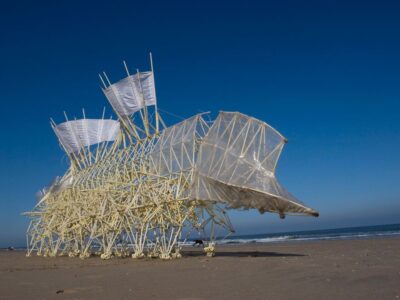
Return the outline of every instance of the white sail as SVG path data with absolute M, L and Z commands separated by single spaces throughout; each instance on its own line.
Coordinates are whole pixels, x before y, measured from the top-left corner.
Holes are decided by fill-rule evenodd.
M 109 102 L 115 111 L 121 116 L 126 116 L 131 115 L 143 108 L 144 105 L 149 106 L 156 104 L 156 96 L 153 72 L 149 71 L 150 72 L 142 72 L 131 75 L 111 85 L 105 89 L 103 91 Z
M 135 74 L 138 83 L 139 76 L 140 78 L 140 85 L 146 106 L 156 105 L 156 94 L 155 87 L 154 76 L 153 72 L 149 71 L 145 72 L 142 72 Z
M 54 128 L 55 133 L 67 153 L 79 152 L 82 148 L 103 142 L 116 140 L 120 130 L 119 122 L 114 120 L 94 119 L 82 119 L 65 122 L 57 125 Z

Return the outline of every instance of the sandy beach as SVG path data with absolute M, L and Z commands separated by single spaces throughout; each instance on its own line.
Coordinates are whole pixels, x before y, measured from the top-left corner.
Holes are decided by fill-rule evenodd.
M 400 299 L 400 238 L 298 242 L 275 244 L 254 244 L 218 247 L 217 257 L 211 258 L 204 257 L 200 249 L 190 248 L 185 249 L 184 258 L 171 261 L 164 261 L 152 259 L 134 260 L 129 258 L 104 261 L 96 257 L 83 260 L 64 257 L 55 258 L 25 257 L 25 253 L 16 251 L 0 251 L 0 299 Z

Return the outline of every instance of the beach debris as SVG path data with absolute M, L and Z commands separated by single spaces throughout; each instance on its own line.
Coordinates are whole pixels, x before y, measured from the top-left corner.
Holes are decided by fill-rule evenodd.
M 62 290 L 57 290 L 56 293 L 57 294 L 65 293 L 64 292 L 63 288 Z
M 318 212 L 306 206 L 287 191 L 277 180 L 275 172 L 280 155 L 287 139 L 269 124 L 238 112 L 222 112 L 212 121 L 209 113 L 200 113 L 167 128 L 158 108 L 152 58 L 150 54 L 150 71 L 132 73 L 124 61 L 126 77 L 113 84 L 105 72 L 99 75 L 103 91 L 118 120 L 105 118 L 105 111 L 100 119 L 87 119 L 84 111 L 81 119 L 71 118 L 64 112 L 65 121 L 58 124 L 51 119 L 51 126 L 70 163 L 67 172 L 37 194 L 38 202 L 32 211 L 25 213 L 31 220 L 27 232 L 27 257 L 35 252 L 39 256 L 47 257 L 66 256 L 86 259 L 95 254 L 105 260 L 115 257 L 131 257 L 137 259 L 149 257 L 167 260 L 181 257 L 180 248 L 195 233 L 208 238 L 194 240 L 194 245 L 202 246 L 207 256 L 214 256 L 217 236 L 230 236 L 234 231 L 227 212 L 231 209 L 256 209 L 261 213 L 275 213 L 282 218 L 292 214 L 299 215 L 318 216 Z

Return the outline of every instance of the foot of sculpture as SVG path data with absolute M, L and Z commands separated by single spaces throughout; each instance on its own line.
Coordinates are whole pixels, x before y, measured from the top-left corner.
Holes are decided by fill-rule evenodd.
M 102 253 L 100 256 L 101 259 L 106 260 L 110 259 L 112 258 L 112 254 L 110 253 Z
M 160 255 L 156 252 L 152 252 L 148 253 L 147 257 L 150 258 L 158 258 L 159 256 Z
M 140 251 L 138 252 L 136 252 L 132 254 L 132 258 L 135 259 L 140 259 L 145 257 L 144 253 Z
M 175 252 L 171 254 L 171 257 L 175 259 L 178 259 L 182 257 L 181 252 L 180 254 L 179 250 L 176 250 Z
M 90 257 L 90 253 L 86 252 L 81 254 L 80 254 L 79 258 L 81 259 L 85 259 Z
M 208 246 L 204 248 L 205 253 L 206 251 L 206 255 L 207 257 L 211 257 L 215 256 L 215 244 L 210 242 Z
M 159 255 L 160 259 L 165 260 L 169 260 L 171 259 L 171 255 L 168 253 L 162 253 Z

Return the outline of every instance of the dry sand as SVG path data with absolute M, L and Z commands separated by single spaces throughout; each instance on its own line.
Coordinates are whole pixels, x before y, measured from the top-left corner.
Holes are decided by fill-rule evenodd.
M 187 249 L 184 258 L 171 261 L 164 261 L 148 259 L 137 261 L 128 258 L 105 261 L 95 257 L 83 261 L 64 257 L 57 258 L 25 257 L 23 252 L 0 252 L 0 299 L 250 299 L 400 299 L 400 238 L 282 243 L 280 244 L 258 244 L 220 247 L 215 258 L 205 258 L 197 249 Z

